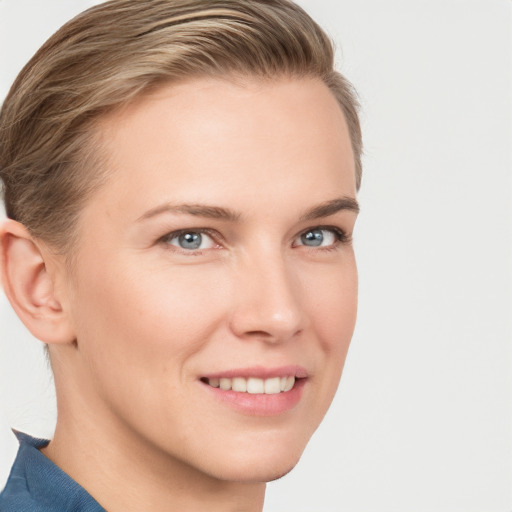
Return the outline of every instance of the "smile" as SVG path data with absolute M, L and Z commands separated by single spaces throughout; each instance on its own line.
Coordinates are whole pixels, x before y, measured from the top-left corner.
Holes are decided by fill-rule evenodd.
M 213 388 L 219 388 L 224 391 L 232 391 L 240 393 L 259 394 L 278 394 L 284 392 L 288 392 L 294 387 L 295 381 L 295 376 L 285 376 L 283 377 L 272 377 L 264 379 L 254 377 L 214 378 L 201 379 L 206 383 Z
M 287 365 L 289 366 L 273 367 L 258 366 L 226 370 L 202 376 L 199 381 L 209 397 L 219 401 L 240 413 L 253 416 L 273 416 L 285 413 L 298 405 L 309 381 L 310 374 L 304 367 L 295 365 Z

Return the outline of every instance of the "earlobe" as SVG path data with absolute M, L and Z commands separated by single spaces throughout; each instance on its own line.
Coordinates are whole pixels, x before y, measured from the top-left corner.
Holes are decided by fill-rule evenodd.
M 40 247 L 22 224 L 12 220 L 7 220 L 0 227 L 0 238 L 2 282 L 5 292 L 14 310 L 25 325 L 35 337 L 48 344 L 73 342 L 74 338 L 69 319 L 55 291 L 55 275 L 49 272 L 48 265 L 48 255 L 44 254 Z

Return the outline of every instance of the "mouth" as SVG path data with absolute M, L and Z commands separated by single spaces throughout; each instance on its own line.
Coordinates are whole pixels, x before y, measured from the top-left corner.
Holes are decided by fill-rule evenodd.
M 272 377 L 264 379 L 255 377 L 213 378 L 202 378 L 201 381 L 210 386 L 225 391 L 232 391 L 240 393 L 259 394 L 265 394 L 269 395 L 289 392 L 294 387 L 296 380 L 295 376 L 291 375 L 282 377 Z
M 293 366 L 270 369 L 261 367 L 233 370 L 201 377 L 199 380 L 210 396 L 244 414 L 260 416 L 270 416 L 279 415 L 293 409 L 300 401 L 309 376 L 305 368 Z

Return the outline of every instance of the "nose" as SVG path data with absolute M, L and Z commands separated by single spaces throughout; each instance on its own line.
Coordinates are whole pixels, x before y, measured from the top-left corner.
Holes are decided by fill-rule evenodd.
M 280 254 L 271 255 L 267 254 L 249 258 L 241 264 L 236 275 L 233 293 L 232 310 L 230 318 L 230 324 L 232 331 L 241 339 L 260 339 L 270 343 L 281 343 L 293 338 L 302 332 L 306 325 L 306 316 L 301 305 L 301 296 L 300 283 L 297 275 L 293 271 L 293 265 Z

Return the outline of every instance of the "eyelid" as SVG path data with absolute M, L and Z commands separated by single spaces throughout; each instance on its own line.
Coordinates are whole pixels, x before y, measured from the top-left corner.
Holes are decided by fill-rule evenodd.
M 223 238 L 221 234 L 215 230 L 208 228 L 194 228 L 185 228 L 172 231 L 159 238 L 156 242 L 164 245 L 168 249 L 181 254 L 190 255 L 197 255 L 210 250 L 220 248 Z M 212 240 L 216 247 L 205 249 L 184 249 L 170 243 L 171 240 L 185 233 L 198 233 L 209 236 Z
M 352 242 L 352 237 L 343 229 L 337 226 L 329 225 L 317 225 L 303 230 L 295 236 L 294 240 L 298 239 L 303 235 L 311 231 L 318 230 L 322 230 L 329 231 L 333 233 L 336 239 L 336 243 L 332 244 L 328 246 L 320 246 L 316 247 L 312 246 L 307 246 L 304 244 L 298 244 L 297 246 L 315 250 L 322 250 L 331 249 L 341 244 L 348 244 Z
M 224 237 L 216 230 L 210 228 L 196 227 L 184 228 L 169 232 L 157 240 L 157 243 L 163 244 L 168 249 L 184 255 L 199 255 L 206 251 L 222 248 L 224 241 Z M 326 250 L 333 249 L 342 244 L 351 244 L 352 238 L 345 230 L 338 226 L 328 225 L 316 225 L 300 231 L 294 238 L 292 246 L 297 247 L 305 247 L 312 250 Z M 205 249 L 184 249 L 169 243 L 173 239 L 185 233 L 200 233 L 209 236 L 217 247 Z M 303 244 L 296 244 L 296 240 L 310 231 L 323 230 L 332 232 L 336 239 L 336 243 L 326 246 L 320 246 L 316 247 Z

